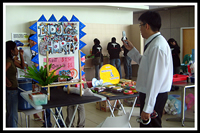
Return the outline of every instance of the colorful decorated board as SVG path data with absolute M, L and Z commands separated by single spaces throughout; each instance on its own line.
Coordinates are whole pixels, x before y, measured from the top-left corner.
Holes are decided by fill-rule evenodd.
M 80 39 L 87 34 L 82 31 L 82 29 L 86 26 L 81 22 L 73 15 L 70 21 L 64 16 L 61 17 L 59 21 L 57 21 L 57 20 L 53 14 L 52 15 L 47 22 L 47 20 L 44 15 L 41 16 L 38 21 L 28 28 L 36 32 L 30 39 L 36 42 L 37 44 L 30 48 L 38 53 L 32 60 L 34 62 L 38 64 L 39 64 L 38 69 L 42 66 L 46 66 L 46 51 L 48 51 L 49 64 L 53 63 L 52 64 L 52 69 L 57 69 L 55 68 L 62 66 L 60 65 L 65 65 L 55 73 L 57 74 L 71 76 L 75 79 L 79 79 L 79 60 L 80 60 L 78 55 L 79 53 L 78 51 L 82 49 L 86 44 L 80 40 Z M 85 56 L 85 54 L 81 52 L 81 57 Z M 82 61 L 81 66 L 85 65 Z M 82 72 L 82 76 L 84 74 L 83 70 Z

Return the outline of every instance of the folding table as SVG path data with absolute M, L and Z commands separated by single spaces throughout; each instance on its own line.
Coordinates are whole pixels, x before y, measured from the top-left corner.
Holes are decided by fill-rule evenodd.
M 76 94 L 69 94 L 66 92 L 62 90 L 64 89 L 51 88 L 51 97 L 50 95 L 51 100 L 47 102 L 49 103 L 48 104 L 39 106 L 34 105 L 34 103 L 29 99 L 28 94 L 32 92 L 31 91 L 23 92 L 21 92 L 21 96 L 28 102 L 36 109 L 46 109 L 50 108 L 51 111 L 58 127 L 60 127 L 59 122 L 58 124 L 58 119 L 59 119 L 64 123 L 62 124 L 66 127 L 64 120 L 61 115 L 62 107 L 65 106 L 76 105 L 76 107 L 72 118 L 69 127 L 70 127 L 72 123 L 77 110 L 79 104 L 83 104 L 93 102 L 102 101 L 106 100 L 106 97 L 96 94 L 93 96 L 80 96 Z M 57 109 L 58 115 L 55 115 L 55 114 L 52 109 L 53 108 Z M 60 110 L 56 107 L 61 107 Z

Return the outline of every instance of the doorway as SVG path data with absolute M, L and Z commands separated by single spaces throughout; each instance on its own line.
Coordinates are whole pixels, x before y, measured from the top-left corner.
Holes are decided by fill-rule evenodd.
M 182 64 L 183 59 L 186 54 L 192 54 L 192 49 L 196 48 L 195 47 L 195 31 L 194 27 L 183 27 L 179 30 L 181 30 L 180 33 L 181 33 L 180 38 L 180 47 L 181 49 L 180 58 Z

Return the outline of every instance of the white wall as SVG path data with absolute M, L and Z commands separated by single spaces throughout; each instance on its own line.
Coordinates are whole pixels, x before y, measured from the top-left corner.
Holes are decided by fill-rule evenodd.
M 58 21 L 63 15 L 66 16 L 69 21 L 74 14 L 81 22 L 86 23 L 90 23 L 111 24 L 133 24 L 133 15 L 132 11 L 115 10 L 111 9 L 103 9 L 91 7 L 91 8 L 82 7 L 78 7 L 58 6 L 29 6 L 23 5 L 25 6 L 13 5 L 6 5 L 6 41 L 11 39 L 11 33 L 13 32 L 17 33 L 21 32 L 30 33 L 29 26 L 29 22 L 31 21 L 38 20 L 43 13 L 47 20 L 51 17 L 53 13 Z

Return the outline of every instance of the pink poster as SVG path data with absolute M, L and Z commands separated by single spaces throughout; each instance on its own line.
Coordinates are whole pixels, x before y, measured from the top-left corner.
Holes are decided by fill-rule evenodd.
M 64 70 L 69 70 L 74 69 L 74 56 L 70 56 L 72 57 L 59 57 L 49 58 L 49 64 L 52 64 L 51 70 L 50 71 L 54 69 L 54 70 L 59 67 L 63 65 L 65 67 L 61 67 L 58 71 L 57 69 L 56 74 L 59 74 L 59 71 Z M 45 57 L 43 61 L 46 62 L 46 58 Z

